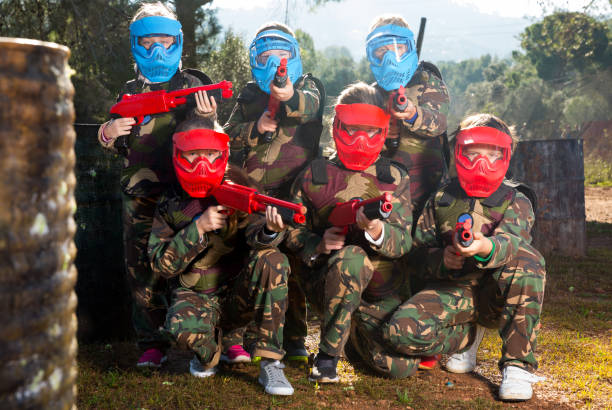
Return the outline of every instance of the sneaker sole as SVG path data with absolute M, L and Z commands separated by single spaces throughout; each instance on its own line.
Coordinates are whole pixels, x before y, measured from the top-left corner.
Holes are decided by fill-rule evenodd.
M 237 357 L 233 359 L 228 359 L 230 358 L 224 355 L 221 355 L 219 360 L 223 362 L 231 364 L 244 363 L 249 363 L 251 362 L 251 358 L 246 356 L 237 356 Z
M 327 383 L 338 383 L 339 381 L 339 377 L 337 376 L 334 378 L 325 377 L 317 378 L 313 378 L 309 376 L 309 380 L 310 382 Z
M 459 368 L 457 368 L 449 367 L 445 365 L 444 368 L 449 372 L 457 374 L 461 374 L 470 373 L 474 371 L 475 367 Z
M 289 361 L 298 362 L 308 363 L 309 358 L 308 356 L 304 356 L 301 355 L 297 356 L 285 356 L 285 358 L 284 359 Z
M 294 393 L 294 389 L 292 388 L 280 388 L 277 390 L 269 389 L 265 387 L 265 385 L 259 377 L 258 380 L 259 384 L 263 386 L 264 387 L 264 391 L 268 394 L 275 395 L 281 395 L 286 396 L 293 395 Z
M 153 362 L 141 362 L 136 364 L 137 367 L 144 368 L 159 368 L 163 365 L 162 364 L 166 362 L 167 358 L 167 356 L 163 356 L 160 362 L 160 364 L 156 364 Z

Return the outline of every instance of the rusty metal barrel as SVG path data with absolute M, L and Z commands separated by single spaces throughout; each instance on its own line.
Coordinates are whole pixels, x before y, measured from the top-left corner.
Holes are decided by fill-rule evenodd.
M 72 124 L 74 119 L 73 90 L 68 66 L 69 48 L 52 43 L 0 37 L 0 319 L 0 406 L 4 408 L 73 408 L 76 400 L 76 296 L 73 289 L 78 275 L 73 263 L 76 251 L 73 241 L 75 230 L 73 216 L 75 209 L 74 195 L 75 179 L 73 170 L 75 162 L 74 148 L 75 136 Z
M 529 185 L 536 191 L 537 199 L 536 223 L 533 234 L 535 247 L 543 253 L 549 255 L 554 253 L 571 256 L 584 256 L 586 252 L 586 229 L 584 187 L 584 174 L 583 141 L 579 139 L 550 139 L 548 140 L 526 140 L 519 143 L 512 158 L 511 171 L 512 177 Z

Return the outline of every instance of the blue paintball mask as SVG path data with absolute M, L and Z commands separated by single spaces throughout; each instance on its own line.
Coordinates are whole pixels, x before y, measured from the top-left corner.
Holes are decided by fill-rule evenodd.
M 299 46 L 295 38 L 289 34 L 279 30 L 267 30 L 258 34 L 251 44 L 249 51 L 250 64 L 253 78 L 264 92 L 270 93 L 270 84 L 273 80 L 281 59 L 275 55 L 264 55 L 265 52 L 271 50 L 281 50 L 286 51 L 289 55 L 287 58 L 287 73 L 292 83 L 296 82 L 302 74 L 302 65 L 299 50 Z
M 368 60 L 373 74 L 378 84 L 387 91 L 397 90 L 400 86 L 405 86 L 413 76 L 418 66 L 418 58 L 414 38 L 412 31 L 404 27 L 393 25 L 386 25 L 377 28 L 369 34 L 366 40 L 366 51 Z
M 130 30 L 131 50 L 139 70 L 148 79 L 152 82 L 164 82 L 169 81 L 176 72 L 179 66 L 182 53 L 183 41 L 183 37 L 180 23 L 176 20 L 160 16 L 150 16 L 134 21 L 130 26 Z M 167 50 L 164 45 L 156 42 L 147 49 L 139 44 L 140 37 L 150 37 L 152 36 L 170 36 L 174 37 L 174 42 Z

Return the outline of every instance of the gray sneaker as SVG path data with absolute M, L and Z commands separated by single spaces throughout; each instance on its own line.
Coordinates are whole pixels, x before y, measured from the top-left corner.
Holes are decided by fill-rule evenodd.
M 266 393 L 274 395 L 291 395 L 294 393 L 294 389 L 286 378 L 283 371 L 284 365 L 277 360 L 273 361 L 266 359 L 261 359 L 260 372 L 258 380 L 261 385 L 264 386 Z
M 215 375 L 217 368 L 216 366 L 208 369 L 204 368 L 197 356 L 194 356 L 190 362 L 190 372 L 194 377 L 204 378 L 209 377 Z

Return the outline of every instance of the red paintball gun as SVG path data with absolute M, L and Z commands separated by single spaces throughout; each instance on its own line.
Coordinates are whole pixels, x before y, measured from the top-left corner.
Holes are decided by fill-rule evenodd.
M 136 125 L 141 124 L 145 116 L 148 115 L 167 112 L 176 107 L 187 103 L 187 96 L 195 93 L 199 91 L 205 91 L 222 90 L 218 93 L 212 93 L 216 100 L 220 101 L 219 94 L 221 98 L 231 98 L 233 94 L 231 81 L 222 81 L 218 83 L 168 92 L 164 90 L 153 91 L 134 95 L 128 94 L 123 95 L 120 101 L 111 107 L 110 113 L 122 117 L 133 117 L 136 121 Z
M 463 247 L 469 247 L 473 242 L 473 234 L 472 230 L 473 226 L 473 219 L 471 215 L 467 213 L 462 213 L 458 218 L 455 229 L 456 234 L 459 245 Z
M 276 87 L 283 88 L 285 87 L 287 80 L 287 58 L 282 58 L 280 64 L 277 69 L 273 82 Z M 279 109 L 280 105 L 280 101 L 271 95 L 270 95 L 267 109 L 269 113 L 269 117 L 272 119 L 276 119 Z M 272 138 L 272 132 L 269 131 L 264 134 L 265 141 L 270 142 Z
M 398 90 L 390 94 L 390 98 L 389 105 L 394 110 L 398 112 L 403 112 L 407 107 L 409 101 L 405 94 L 405 88 L 401 85 Z M 386 143 L 388 147 L 394 149 L 398 148 L 399 144 L 399 135 L 398 137 L 392 138 L 388 137 Z M 394 122 L 395 127 L 399 127 L 399 120 L 395 119 Z
M 256 189 L 232 183 L 233 182 L 225 181 L 221 185 L 212 191 L 211 195 L 216 199 L 219 204 L 250 214 L 254 212 L 265 212 L 267 205 L 276 207 L 284 222 L 289 223 L 293 222 L 299 224 L 304 224 L 306 209 L 304 206 L 281 200 L 271 197 L 259 194 Z
M 407 108 L 408 104 L 408 99 L 405 94 L 405 88 L 401 85 L 397 91 L 398 92 L 392 93 L 391 97 L 394 110 L 398 112 L 402 112 Z
M 377 219 L 387 219 L 391 213 L 393 206 L 391 202 L 392 196 L 389 192 L 368 200 L 354 199 L 346 202 L 338 203 L 332 211 L 328 219 L 334 226 L 340 227 L 344 227 L 344 234 L 348 233 L 348 227 L 356 222 L 356 216 L 358 209 L 363 207 L 365 216 L 370 220 Z

